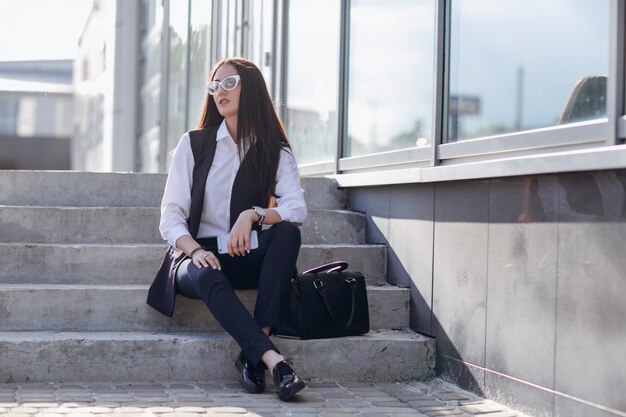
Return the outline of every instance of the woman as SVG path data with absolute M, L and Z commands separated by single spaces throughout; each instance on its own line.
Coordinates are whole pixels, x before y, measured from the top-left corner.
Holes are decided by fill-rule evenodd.
M 221 326 L 232 336 L 242 349 L 235 363 L 243 386 L 252 393 L 264 392 L 266 368 L 272 373 L 276 392 L 281 400 L 288 401 L 305 386 L 268 337 L 279 325 L 281 303 L 285 301 L 301 243 L 298 226 L 305 220 L 307 212 L 296 164 L 283 127 L 275 112 L 262 75 L 258 68 L 248 60 L 236 58 L 219 61 L 212 70 L 199 128 L 183 135 L 175 151 L 162 200 L 160 233 L 176 250 L 172 264 L 161 268 L 168 277 L 157 277 L 151 288 L 148 303 L 171 317 L 176 292 L 190 298 L 202 299 Z M 253 317 L 240 302 L 233 290 L 259 288 Z M 218 254 L 216 238 L 227 234 L 227 253 Z M 257 249 L 251 248 L 251 232 L 259 232 Z M 273 226 L 265 231 L 260 230 L 263 224 Z

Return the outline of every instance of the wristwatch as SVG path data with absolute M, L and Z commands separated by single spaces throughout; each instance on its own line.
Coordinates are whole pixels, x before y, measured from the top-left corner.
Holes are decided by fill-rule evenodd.
M 264 209 L 258 206 L 253 206 L 252 208 L 257 215 L 259 216 L 258 225 L 262 226 L 264 220 L 266 216 L 266 213 Z

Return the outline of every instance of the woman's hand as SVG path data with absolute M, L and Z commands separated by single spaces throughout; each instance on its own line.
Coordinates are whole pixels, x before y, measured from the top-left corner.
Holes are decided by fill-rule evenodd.
M 251 208 L 242 212 L 233 226 L 231 230 L 228 245 L 228 253 L 232 256 L 245 256 L 246 252 L 250 253 L 250 237 L 252 225 L 257 219 L 257 215 Z
M 199 249 L 193 253 L 191 259 L 194 265 L 199 268 L 207 267 L 211 267 L 213 269 L 221 270 L 221 266 L 219 261 L 215 255 L 215 254 L 209 251 L 205 251 L 204 249 Z

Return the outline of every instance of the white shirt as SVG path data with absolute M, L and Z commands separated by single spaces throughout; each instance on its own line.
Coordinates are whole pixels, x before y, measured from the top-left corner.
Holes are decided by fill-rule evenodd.
M 233 184 L 240 166 L 237 145 L 230 135 L 224 120 L 217 131 L 215 155 L 207 179 L 202 214 L 197 237 L 213 237 L 230 232 L 230 203 Z M 190 233 L 186 222 L 190 212 L 194 159 L 191 147 L 189 134 L 185 133 L 180 140 L 172 160 L 161 205 L 160 235 L 174 247 L 177 239 Z M 276 179 L 277 207 L 273 208 L 283 220 L 299 223 L 303 223 L 308 215 L 295 159 L 289 149 L 281 149 Z

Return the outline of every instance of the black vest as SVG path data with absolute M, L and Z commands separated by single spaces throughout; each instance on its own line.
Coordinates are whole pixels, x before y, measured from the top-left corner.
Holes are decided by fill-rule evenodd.
M 189 230 L 194 239 L 197 237 L 205 195 L 206 183 L 209 171 L 213 161 L 217 144 L 216 139 L 217 128 L 210 127 L 205 129 L 189 131 L 190 141 L 195 163 L 193 173 L 190 214 L 188 221 Z M 255 206 L 266 207 L 268 202 L 264 200 L 263 191 L 260 185 L 258 176 L 252 168 L 249 158 L 245 156 L 235 178 L 231 195 L 230 210 L 230 227 L 232 228 L 240 213 Z M 246 155 L 248 155 L 256 151 L 253 144 Z M 255 223 L 252 227 L 260 232 L 260 226 Z
M 208 175 L 215 155 L 217 127 L 210 127 L 189 132 L 191 146 L 194 158 L 194 164 L 191 194 L 190 216 L 187 220 L 190 234 L 196 239 L 200 223 Z M 147 303 L 160 312 L 171 317 L 174 311 L 176 291 L 175 280 L 177 269 L 184 260 L 188 258 L 185 253 L 170 246 L 149 291 Z M 245 156 L 236 175 L 232 190 L 230 206 L 230 226 L 232 227 L 242 211 L 249 209 L 253 206 L 267 206 L 263 191 L 260 186 L 259 179 L 252 168 L 249 158 Z M 255 152 L 254 145 L 249 150 L 247 155 Z M 257 223 L 252 226 L 257 230 L 261 228 Z

